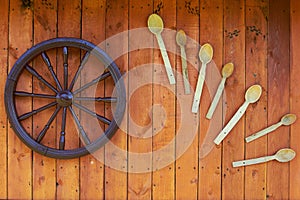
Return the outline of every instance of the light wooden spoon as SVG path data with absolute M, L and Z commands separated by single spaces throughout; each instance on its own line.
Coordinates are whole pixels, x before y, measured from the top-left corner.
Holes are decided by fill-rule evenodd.
M 200 101 L 204 83 L 205 79 L 206 71 L 206 67 L 208 63 L 212 60 L 213 54 L 213 49 L 211 45 L 207 43 L 200 48 L 199 54 L 199 58 L 202 63 L 202 66 L 199 73 L 198 78 L 197 84 L 192 107 L 192 111 L 193 113 L 197 113 L 199 108 Z
M 174 75 L 172 69 L 167 52 L 161 34 L 162 31 L 164 26 L 163 22 L 160 16 L 156 14 L 151 14 L 148 18 L 148 27 L 151 32 L 156 36 L 158 43 L 162 56 L 165 66 L 167 74 L 170 84 L 174 84 L 176 83 Z
M 217 90 L 217 91 L 206 116 L 207 119 L 211 119 L 214 112 L 216 108 L 221 96 L 224 89 L 225 82 L 228 77 L 232 75 L 234 68 L 234 67 L 233 63 L 227 63 L 222 69 L 222 78 Z
M 275 155 L 262 157 L 258 158 L 251 159 L 239 161 L 236 161 L 232 163 L 233 167 L 237 167 L 256 164 L 267 162 L 272 160 L 276 160 L 280 162 L 288 162 L 292 160 L 296 155 L 296 153 L 294 150 L 287 148 L 283 149 L 280 149 Z
M 296 117 L 297 118 L 295 114 L 285 114 L 281 119 L 281 121 L 266 128 L 258 132 L 251 135 L 246 138 L 245 139 L 247 143 L 252 141 L 265 135 L 275 130 L 281 126 L 283 125 L 287 126 L 292 124 L 296 121 Z
M 250 103 L 254 103 L 259 100 L 260 97 L 262 92 L 262 89 L 260 85 L 252 85 L 252 86 L 248 88 L 245 94 L 245 101 L 243 104 L 237 111 L 231 119 L 223 129 L 218 135 L 215 139 L 214 142 L 215 144 L 219 145 L 222 141 L 229 133 L 236 124 L 238 122 L 245 112 L 247 108 Z
M 183 30 L 179 30 L 176 35 L 176 41 L 179 46 L 180 46 L 181 54 L 182 70 L 184 86 L 185 90 L 185 94 L 190 94 L 190 87 L 188 73 L 186 57 L 185 47 L 187 39 L 186 36 L 185 32 Z

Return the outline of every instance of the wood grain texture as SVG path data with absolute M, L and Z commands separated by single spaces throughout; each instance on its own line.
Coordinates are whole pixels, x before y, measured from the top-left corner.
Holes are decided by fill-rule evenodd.
M 95 154 L 85 156 L 80 159 L 80 199 L 104 199 L 104 164 L 97 156 L 103 156 L 105 150 L 103 148 L 96 152 L 97 157 L 93 155 Z M 81 32 L 82 38 L 95 44 L 96 45 L 104 41 L 105 39 L 105 27 L 106 1 L 104 0 L 88 1 L 90 0 L 82 0 L 82 9 L 81 28 Z M 81 112 L 81 121 L 85 126 L 85 130 L 90 136 L 101 131 L 96 130 L 97 125 L 95 124 L 96 120 L 91 120 L 90 116 L 87 115 Z M 83 70 L 81 74 L 81 85 L 85 84 L 94 78 L 90 73 L 86 72 L 90 70 Z M 97 89 L 96 93 L 97 97 L 100 96 L 104 96 L 104 83 L 102 82 L 97 85 Z M 96 105 L 96 112 L 104 116 L 104 106 L 103 104 L 99 105 Z M 88 89 L 82 93 L 82 96 L 93 96 L 88 93 L 90 93 L 91 89 Z M 88 60 L 86 67 L 96 67 L 98 66 L 88 64 L 93 62 Z M 91 108 L 84 102 L 80 102 L 86 107 Z M 83 56 L 83 51 L 81 54 L 81 59 Z
M 175 86 L 173 85 L 168 88 L 164 87 L 166 85 L 170 86 L 165 67 L 160 67 L 156 68 L 156 64 L 163 64 L 160 50 L 156 48 L 154 51 L 154 58 L 153 62 L 154 64 L 153 83 L 154 81 L 153 90 L 153 105 L 160 105 L 157 109 L 153 109 L 152 115 L 153 117 L 153 140 L 152 144 L 153 158 L 152 190 L 152 198 L 157 199 L 174 199 L 175 197 L 174 162 L 172 162 L 162 168 L 156 168 L 168 158 L 171 158 L 172 161 L 175 160 L 175 143 L 171 143 L 175 136 L 175 96 Z M 154 9 L 158 7 L 160 3 L 164 7 L 156 13 L 161 16 L 164 22 L 164 29 L 171 29 L 176 26 L 176 0 L 171 1 L 154 1 Z M 171 65 L 173 69 L 176 69 L 175 64 L 175 55 L 170 52 L 171 46 L 174 46 L 175 36 L 174 34 L 169 34 L 164 30 L 161 35 L 164 40 L 167 51 L 169 50 L 168 54 Z M 160 109 L 164 109 L 165 122 L 162 119 L 162 115 Z M 158 151 L 167 146 L 170 147 L 167 151 Z M 158 127 L 163 123 L 163 127 L 160 132 Z
M 235 70 L 231 77 L 228 79 L 225 87 L 226 97 L 223 101 L 223 114 L 225 118 L 224 124 L 226 124 L 236 111 L 242 104 L 245 101 L 244 96 L 246 90 L 245 85 L 245 9 L 245 5 L 243 1 L 225 0 L 224 5 L 224 63 L 231 62 L 235 65 Z M 244 185 L 242 184 L 244 181 L 244 170 L 240 169 L 232 168 L 232 161 L 243 158 L 244 154 L 244 140 L 245 122 L 244 124 L 245 117 L 242 117 L 241 119 L 227 137 L 223 140 L 222 161 L 222 198 L 227 199 L 244 199 Z
M 246 67 L 246 86 L 248 87 L 254 84 L 260 84 L 263 89 L 262 95 L 257 103 L 249 107 L 246 113 L 245 132 L 246 136 L 254 133 L 266 127 L 267 125 L 267 81 L 267 53 L 268 17 L 269 2 L 267 1 L 263 2 L 254 0 L 252 1 L 247 1 L 245 9 L 246 13 Z M 266 196 L 266 164 L 249 166 L 245 168 L 245 199 L 264 199 Z M 247 144 L 245 149 L 246 155 L 246 159 L 267 156 L 267 138 L 265 137 Z
M 152 97 L 153 93 L 152 84 L 153 69 L 152 65 L 153 57 L 153 53 L 152 49 L 141 49 L 138 51 L 131 51 L 132 46 L 143 47 L 143 42 L 146 37 L 149 42 L 154 41 L 153 35 L 146 27 L 148 17 L 153 11 L 153 1 L 143 2 L 145 1 L 130 0 L 129 13 L 129 30 L 134 30 L 137 28 L 146 28 L 138 35 L 133 35 L 133 33 L 129 33 L 129 70 L 142 70 L 137 73 L 130 73 L 129 84 L 129 91 L 133 88 L 137 88 L 133 95 L 127 97 L 132 99 L 128 102 L 129 119 L 140 126 L 145 127 L 143 132 L 142 128 L 136 132 L 132 129 L 134 128 L 129 122 L 128 129 L 129 134 L 128 141 L 128 151 L 136 153 L 147 153 L 147 155 L 139 160 L 128 154 L 128 172 L 144 172 L 142 173 L 128 173 L 128 199 L 150 199 L 152 195 L 152 176 L 151 172 L 152 168 L 152 138 L 142 138 L 147 129 L 152 134 L 152 122 L 151 117 Z M 146 80 L 148 84 L 146 85 L 141 85 L 141 82 Z M 146 67 L 142 67 L 145 63 Z M 136 20 L 137 17 L 140 20 Z
M 191 91 L 195 90 L 198 74 L 198 67 L 200 63 L 198 56 L 199 48 L 199 13 L 195 12 L 192 12 L 192 9 L 196 10 L 199 9 L 199 1 L 191 1 L 187 2 L 178 0 L 177 3 L 177 30 L 181 29 L 185 31 L 185 32 L 188 37 L 186 46 L 186 50 L 189 78 L 190 83 L 191 87 Z M 194 130 L 197 132 L 194 139 L 188 149 L 184 153 L 184 154 L 177 159 L 175 163 L 176 165 L 176 176 L 175 195 L 176 199 L 197 199 L 198 173 L 198 130 Z M 183 79 L 177 76 L 177 87 L 176 118 L 176 130 L 179 132 L 180 126 L 184 126 L 182 123 L 185 112 L 190 112 L 192 105 L 192 101 L 193 95 L 190 95 L 190 102 L 181 102 L 177 100 L 180 98 L 184 98 L 185 94 L 184 95 L 183 87 L 180 87 L 179 84 L 183 86 Z M 181 73 L 181 58 L 177 55 L 177 71 Z M 176 149 L 180 149 L 184 142 L 177 139 L 176 142 Z M 181 110 L 182 105 L 180 103 L 186 103 L 189 105 L 188 110 Z M 192 120 L 191 118 L 191 123 L 195 123 L 196 120 L 198 120 L 198 116 L 196 114 Z M 176 150 L 176 157 L 179 156 Z M 185 129 L 183 129 L 184 134 L 185 133 Z
M 0 43 L 0 93 L 4 94 L 4 89 L 7 73 L 22 54 L 29 48 L 41 41 L 51 38 L 68 36 L 85 39 L 101 46 L 115 61 L 122 73 L 126 73 L 125 83 L 127 91 L 128 112 L 125 116 L 120 130 L 117 131 L 110 144 L 99 150 L 96 154 L 69 160 L 57 160 L 34 153 L 19 140 L 8 124 L 3 101 L 0 105 L 0 154 L 0 199 L 7 199 L 185 199 L 300 199 L 299 184 L 299 121 L 290 126 L 282 126 L 275 131 L 250 143 L 245 143 L 245 137 L 253 133 L 279 121 L 282 116 L 290 112 L 300 116 L 299 97 L 299 42 L 300 4 L 298 0 L 248 0 L 244 1 L 230 0 L 151 0 L 147 1 L 129 0 L 74 0 L 44 0 L 40 1 L 2 0 L 1 5 L 0 33 L 2 37 Z M 188 70 L 192 91 L 195 88 L 198 76 L 198 68 L 201 64 L 198 55 L 200 46 L 207 42 L 211 43 L 214 49 L 213 63 L 208 66 L 199 115 L 194 115 L 186 121 L 185 114 L 189 113 L 191 109 L 181 110 L 187 106 L 191 107 L 192 98 L 184 94 L 180 53 L 179 48 L 175 41 L 176 30 L 183 29 L 188 37 L 186 48 Z M 154 68 L 154 64 L 163 64 L 155 36 L 147 29 L 147 19 L 151 13 L 157 13 L 162 16 L 166 29 L 161 33 L 167 47 L 177 48 L 177 53 L 168 53 L 172 67 L 177 70 L 176 84 L 169 89 L 153 83 L 153 81 L 169 84 L 164 68 Z M 244 101 L 244 95 L 247 88 L 254 83 L 262 85 L 263 92 L 259 102 L 249 106 L 245 115 L 220 145 L 211 144 L 218 131 L 209 132 L 210 129 L 220 130 L 228 121 Z M 290 163 L 281 163 L 274 161 L 264 164 L 233 168 L 231 163 L 234 161 L 274 154 L 278 149 L 287 147 L 294 149 L 297 155 Z M 208 121 L 205 116 L 219 81 L 221 69 L 227 62 L 233 62 L 235 69 L 232 75 L 227 79 L 223 96 L 212 119 Z M 22 122 L 27 131 L 34 136 L 40 131 L 54 109 L 52 108 Z M 51 93 L 25 70 L 17 87 L 19 91 Z M 24 98 L 16 97 L 16 104 L 19 115 L 45 104 L 47 101 L 29 97 Z M 67 148 L 73 148 L 82 145 L 77 136 L 77 127 L 68 113 L 67 136 Z M 58 145 L 57 136 L 61 130 L 61 111 L 43 141 L 53 146 Z M 176 161 L 161 169 L 156 169 L 158 161 L 166 155 L 171 157 L 178 156 L 184 142 L 190 146 Z M 63 77 L 62 64 L 62 51 L 48 53 L 51 60 L 55 65 L 59 78 Z M 112 92 L 111 77 L 97 85 L 97 95 L 109 96 Z M 182 126 L 189 126 L 184 132 L 185 136 L 190 133 L 190 127 L 195 124 L 199 125 L 196 135 L 192 140 L 180 139 L 177 134 Z M 54 83 L 40 57 L 31 65 L 50 82 Z M 83 52 L 70 51 L 70 78 L 74 73 Z M 107 117 L 111 117 L 111 105 L 98 103 L 96 110 Z M 166 146 L 174 137 L 176 141 L 173 150 L 159 154 L 152 153 Z M 85 119 L 83 113 L 77 111 L 82 123 L 91 125 L 90 118 Z M 138 160 L 132 153 L 147 153 L 149 157 Z M 81 81 L 88 81 L 90 72 L 81 77 Z M 126 153 L 120 154 L 114 147 L 118 147 Z M 162 123 L 162 117 L 166 117 L 166 121 Z M 140 85 L 146 82 L 150 84 Z
M 79 185 L 80 187 L 79 178 L 79 159 L 73 159 L 69 160 L 57 160 L 57 186 L 56 199 L 79 199 Z M 80 38 L 81 33 L 81 29 L 80 25 L 81 21 L 81 0 L 69 1 L 58 1 L 58 37 L 75 37 Z M 66 131 L 66 142 L 65 149 L 79 148 L 79 140 L 76 125 L 73 120 L 71 113 L 67 110 Z M 73 49 L 72 53 L 69 48 L 69 57 L 68 55 L 69 66 L 78 66 L 80 58 L 80 51 Z M 62 84 L 63 76 L 63 69 L 62 48 L 57 53 L 57 75 Z M 60 133 L 61 132 L 62 112 L 57 119 L 57 132 Z M 68 73 L 70 77 L 74 77 L 76 70 L 77 69 L 69 67 Z
M 56 160 L 42 156 L 37 153 L 33 153 L 33 198 L 40 199 L 51 198 L 55 198 L 56 188 Z M 57 0 L 48 1 L 48 5 L 41 1 L 35 1 L 34 4 L 34 41 L 34 45 L 48 39 L 55 38 L 57 31 L 56 27 L 57 13 Z M 36 138 L 47 122 L 56 108 L 51 108 L 40 113 L 33 117 L 33 136 Z M 51 76 L 45 64 L 40 57 L 33 62 L 33 68 L 53 85 L 55 85 L 54 79 L 49 78 Z M 52 147 L 56 147 L 56 124 L 54 121 L 42 141 L 42 143 Z M 53 94 L 53 92 L 40 83 L 38 79 L 33 79 L 33 92 L 43 94 Z M 33 109 L 37 109 L 53 101 L 37 98 L 33 98 Z M 56 51 L 48 52 L 49 59 L 54 63 L 56 62 Z
M 290 38 L 290 112 L 296 114 L 298 118 L 300 115 L 300 106 L 299 108 L 300 93 L 299 86 L 300 82 L 299 78 L 300 68 L 299 69 L 300 63 L 299 57 L 300 55 L 300 49 L 298 45 L 296 45 L 300 43 L 300 39 L 298 36 L 300 29 L 299 22 L 300 24 L 300 2 L 295 0 L 290 0 L 290 31 L 291 29 Z M 300 163 L 300 159 L 297 155 L 294 160 L 290 163 L 290 167 L 289 198 L 292 199 L 300 199 L 300 191 L 297 189 L 300 184 L 299 169 Z M 291 126 L 290 137 L 290 147 L 298 153 L 300 150 L 298 143 L 300 135 L 298 135 L 300 126 L 299 121 Z
M 203 152 L 204 156 L 200 155 L 199 166 L 199 178 L 198 199 L 221 199 L 221 148 L 214 146 L 213 140 L 216 135 L 222 128 L 222 102 L 220 102 L 218 107 L 212 120 L 206 120 L 206 115 L 215 92 L 221 79 L 220 73 L 223 63 L 223 1 L 218 0 L 208 1 L 201 0 L 200 3 L 200 45 L 207 43 L 212 45 L 214 52 L 212 61 L 208 64 L 207 68 L 205 85 L 200 106 L 200 118 L 199 122 L 200 126 L 199 149 L 199 152 Z M 209 154 L 204 152 L 205 146 L 211 146 L 206 151 L 210 150 Z M 204 183 L 207 187 L 202 187 Z
M 283 115 L 289 112 L 289 94 L 290 96 L 289 83 L 290 79 L 289 75 L 290 67 L 289 46 L 290 27 L 289 20 L 290 15 L 289 8 L 289 1 L 284 1 L 286 2 L 276 0 L 271 3 L 269 8 L 268 47 L 268 123 L 272 124 L 279 120 Z M 285 165 L 277 162 L 269 162 L 267 165 L 267 196 L 271 199 L 289 199 L 289 165 Z M 268 135 L 268 154 L 271 155 L 275 153 L 278 149 L 289 147 L 290 143 L 289 132 L 289 127 L 282 127 L 275 132 L 277 133 Z
M 124 120 L 124 126 L 120 125 L 121 129 L 116 132 L 109 144 L 105 146 L 105 198 L 108 199 L 127 199 L 127 154 L 123 154 L 116 150 L 116 147 L 125 152 L 127 151 L 128 133 L 126 120 Z M 129 2 L 120 0 L 117 1 L 111 0 L 107 1 L 106 22 L 106 41 L 105 50 L 112 58 L 119 68 L 122 74 L 127 75 L 128 71 L 128 34 L 122 33 L 128 30 L 128 18 Z M 111 96 L 113 92 L 114 86 L 111 79 L 110 81 L 105 82 L 105 88 L 106 96 Z M 107 104 L 105 112 L 112 117 L 110 113 L 112 106 Z M 126 90 L 128 86 L 128 79 L 124 79 Z M 115 14 L 119 12 L 119 16 Z
M 7 142 L 7 138 L 8 138 L 7 134 L 8 126 L 7 122 L 7 118 L 5 114 L 4 98 L 1 98 L 0 103 L 0 113 L 2 113 L 0 119 L 0 154 L 2 155 L 0 159 L 0 199 L 6 199 L 7 197 Z M 9 1 L 7 0 L 2 2 L 3 10 L 1 10 L 2 12 L 3 17 L 1 17 L 0 22 L 0 32 L 3 38 L 0 42 L 0 65 L 2 66 L 0 69 L 0 94 L 4 94 L 4 88 L 7 75 L 8 67 L 8 23 Z
M 8 132 L 8 183 L 8 199 L 17 199 L 21 197 L 25 199 L 28 198 L 32 198 L 32 151 L 24 145 L 15 134 L 13 130 L 9 127 Z M 25 7 L 21 1 L 11 0 L 9 8 L 9 58 L 9 70 L 12 68 L 15 62 L 26 50 L 32 46 L 32 38 L 33 34 L 32 23 L 33 16 L 30 7 Z M 17 90 L 22 89 L 25 91 L 32 91 L 32 78 L 29 74 L 25 74 L 18 80 Z M 29 98 L 16 102 L 16 108 L 20 114 L 30 111 L 32 108 L 32 99 Z M 24 120 L 22 124 L 28 133 L 32 135 L 32 118 Z

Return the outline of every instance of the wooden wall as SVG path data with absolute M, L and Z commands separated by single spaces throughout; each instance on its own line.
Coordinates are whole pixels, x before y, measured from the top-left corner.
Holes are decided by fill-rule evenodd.
M 129 173 L 114 169 L 90 155 L 72 160 L 58 160 L 44 157 L 31 151 L 16 137 L 8 122 L 2 97 L 0 107 L 0 199 L 7 199 L 174 199 L 300 199 L 300 160 L 299 155 L 290 163 L 272 162 L 240 168 L 232 168 L 232 161 L 274 154 L 279 148 L 290 147 L 300 154 L 299 139 L 300 121 L 289 127 L 282 127 L 275 132 L 248 144 L 243 141 L 245 137 L 267 126 L 278 122 L 283 115 L 290 112 L 300 116 L 300 78 L 298 74 L 300 70 L 300 40 L 298 35 L 300 31 L 300 1 L 296 0 L 153 0 L 146 1 L 131 0 L 1 0 L 0 35 L 0 93 L 4 95 L 4 88 L 6 77 L 16 60 L 30 47 L 44 40 L 62 36 L 82 38 L 97 44 L 121 32 L 146 27 L 148 16 L 154 12 L 162 16 L 166 28 L 173 30 L 183 29 L 190 38 L 201 44 L 208 42 L 214 47 L 214 62 L 219 72 L 225 63 L 233 62 L 236 70 L 226 83 L 226 94 L 217 110 L 220 117 L 214 125 L 216 130 L 220 130 L 228 121 L 243 102 L 245 90 L 253 84 L 260 84 L 264 91 L 258 103 L 250 105 L 245 115 L 220 146 L 212 146 L 212 140 L 206 141 L 208 131 L 211 122 L 205 119 L 206 112 L 210 103 L 211 94 L 205 85 L 201 103 L 200 115 L 195 117 L 199 124 L 197 133 L 190 146 L 182 156 L 162 169 L 150 169 L 143 173 Z M 183 81 L 178 79 L 178 84 L 168 89 L 155 84 L 148 84 L 137 90 L 128 102 L 131 117 L 138 125 L 159 124 L 161 115 L 155 112 L 149 117 L 152 105 L 162 105 L 167 117 L 162 130 L 154 136 L 146 139 L 136 138 L 129 132 L 134 130 L 129 123 L 115 134 L 112 140 L 115 145 L 130 152 L 138 153 L 155 151 L 167 145 L 176 135 L 182 120 L 181 106 L 178 100 L 183 94 L 178 85 Z M 163 62 L 159 50 L 139 49 L 117 57 L 116 62 L 123 74 L 145 64 Z M 157 47 L 155 38 L 150 32 L 146 32 L 144 37 L 123 37 L 122 42 L 116 45 L 105 45 L 105 51 L 114 56 L 115 46 L 127 52 L 132 42 L 144 44 L 145 39 Z M 140 78 L 165 83 L 166 75 L 164 70 L 157 70 L 153 67 L 139 74 Z M 28 133 L 38 131 L 38 125 L 46 123 L 47 119 L 40 117 L 34 117 L 31 124 L 26 124 Z M 181 61 L 179 55 L 168 53 L 174 70 L 181 71 Z M 195 89 L 198 73 L 189 62 L 189 75 L 192 89 Z M 193 46 L 188 46 L 187 51 L 188 57 L 197 66 L 201 65 Z M 21 80 L 23 89 L 38 88 L 36 80 L 30 78 Z M 107 146 L 98 152 L 104 155 L 105 162 L 109 162 L 114 157 L 111 147 Z M 126 170 L 135 165 L 140 165 L 134 159 L 128 156 L 122 166 Z M 20 109 L 39 107 L 39 100 L 26 102 Z M 212 148 L 208 155 L 201 155 L 203 142 L 208 142 Z M 166 44 L 175 46 L 175 35 L 162 35 L 166 38 Z M 129 77 L 125 84 L 128 88 L 133 87 L 137 80 Z M 141 160 L 140 164 L 158 159 L 164 155 L 154 154 L 150 160 Z M 175 158 L 178 141 L 168 153 Z M 59 123 L 50 128 L 54 134 L 59 129 Z M 207 80 L 216 80 L 213 75 L 208 73 Z M 69 127 L 68 132 L 75 132 L 75 128 Z M 74 148 L 78 144 L 78 140 L 74 138 Z

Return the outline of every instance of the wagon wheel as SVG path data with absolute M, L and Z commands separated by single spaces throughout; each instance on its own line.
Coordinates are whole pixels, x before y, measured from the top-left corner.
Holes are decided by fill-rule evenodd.
M 41 154 L 49 157 L 65 159 L 79 157 L 95 151 L 104 145 L 114 134 L 118 128 L 118 125 L 122 120 L 125 108 L 125 87 L 118 68 L 105 52 L 96 46 L 84 40 L 72 38 L 55 38 L 38 44 L 27 51 L 18 59 L 8 75 L 5 88 L 5 101 L 6 111 L 12 127 L 19 138 L 31 149 Z M 75 86 L 79 82 L 81 72 L 85 69 L 85 64 L 92 55 L 98 62 L 103 64 L 104 70 L 93 79 L 79 85 L 77 89 Z M 92 140 L 89 136 L 81 122 L 75 110 L 81 113 L 86 113 L 98 121 L 98 123 L 106 127 L 101 134 Z M 20 78 L 24 72 L 28 74 L 41 85 L 47 88 L 50 93 L 46 94 L 40 92 L 35 94 L 34 90 L 29 92 L 20 90 L 16 87 Z M 89 88 L 98 84 L 107 79 L 111 79 L 109 88 L 113 84 L 115 96 L 94 97 L 81 95 L 81 93 Z M 22 121 L 33 119 L 30 117 L 40 115 L 45 110 L 52 110 L 52 114 L 49 114 L 46 124 L 40 124 L 43 129 L 37 133 L 32 134 L 22 125 Z M 78 147 L 69 149 L 65 148 L 67 141 L 66 117 L 73 118 L 73 123 L 77 131 L 77 135 L 80 139 L 81 143 Z M 19 113 L 16 104 L 16 99 L 20 100 L 30 98 L 36 101 L 42 99 L 50 102 L 36 109 L 32 109 L 28 112 L 24 113 Z M 103 114 L 84 106 L 79 102 L 91 102 L 95 104 L 100 103 L 104 105 L 110 104 L 115 108 L 110 119 Z M 74 49 L 81 53 L 82 57 L 77 65 L 72 77 L 68 72 L 73 65 L 68 65 L 68 61 L 69 49 Z M 51 125 L 55 121 L 61 125 L 57 127 L 56 139 L 57 143 L 53 146 L 44 141 Z M 60 56 L 63 64 L 57 66 L 57 70 L 63 75 L 59 79 L 52 66 L 55 61 L 51 60 L 48 55 L 49 51 L 56 52 L 56 58 Z M 32 66 L 36 59 L 42 60 L 45 64 L 39 67 L 48 72 L 48 77 L 45 77 Z M 104 90 L 107 85 L 105 81 L 105 84 L 101 84 Z M 93 66 L 94 68 L 99 66 Z

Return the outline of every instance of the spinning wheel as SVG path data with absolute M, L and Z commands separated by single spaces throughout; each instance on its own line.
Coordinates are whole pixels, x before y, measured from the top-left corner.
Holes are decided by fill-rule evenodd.
M 68 38 L 55 38 L 38 44 L 27 51 L 17 60 L 10 72 L 7 79 L 5 89 L 5 104 L 8 117 L 13 129 L 19 138 L 31 149 L 39 153 L 49 157 L 65 159 L 79 157 L 95 151 L 104 145 L 115 133 L 123 117 L 126 101 L 125 86 L 118 68 L 105 52 L 96 46 L 82 39 Z M 81 123 L 80 118 L 75 110 L 88 114 L 99 122 L 105 129 L 91 140 L 85 126 Z M 37 133 L 32 134 L 22 125 L 22 121 L 26 120 L 30 120 L 32 116 L 37 116 L 45 110 L 52 111 L 47 120 L 47 124 L 39 124 L 43 128 Z M 93 78 L 85 83 L 80 82 L 81 73 L 85 69 L 87 61 L 92 57 L 104 66 L 102 71 Z M 17 89 L 18 82 L 24 73 L 30 76 L 40 84 L 47 88 L 48 93 L 35 92 L 33 87 L 32 91 L 24 91 Z M 114 95 L 101 97 L 95 96 L 85 96 L 81 93 L 96 85 L 98 87 L 98 83 L 105 81 L 107 78 L 113 80 L 101 85 L 103 87 L 111 87 L 112 83 L 115 91 Z M 66 148 L 67 138 L 68 133 L 66 128 L 68 125 L 66 118 L 73 118 L 73 122 L 76 127 L 81 143 L 77 148 L 70 149 Z M 40 99 L 48 100 L 49 103 L 24 113 L 19 113 L 16 102 L 31 98 L 37 101 Z M 85 106 L 80 102 L 86 102 L 105 105 L 110 104 L 115 108 L 110 118 L 100 113 Z M 67 73 L 74 64 L 70 65 L 68 63 L 70 53 L 69 49 L 75 50 L 81 53 L 82 57 L 77 64 L 76 74 Z M 45 142 L 47 134 L 51 125 L 55 121 L 61 124 L 57 128 L 57 134 L 51 136 L 56 137 L 56 144 L 52 146 Z M 51 60 L 47 53 L 56 52 L 56 58 L 60 56 L 63 64 L 57 66 L 57 71 L 63 74 L 59 79 L 53 67 L 56 60 Z M 40 68 L 48 73 L 49 77 L 46 77 L 36 70 L 33 66 L 37 59 L 41 59 L 44 63 Z

